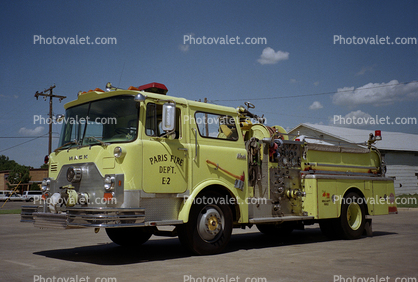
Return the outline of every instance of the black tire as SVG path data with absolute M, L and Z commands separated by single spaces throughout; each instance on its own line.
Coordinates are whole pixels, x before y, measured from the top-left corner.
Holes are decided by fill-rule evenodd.
M 341 208 L 341 215 L 336 225 L 336 229 L 340 236 L 345 239 L 359 239 L 363 234 L 366 222 L 365 218 L 366 210 L 365 206 L 364 199 L 354 192 L 351 192 L 345 196 Z
M 30 198 L 29 200 L 30 202 L 34 202 L 34 198 Z
M 219 253 L 223 251 L 230 239 L 232 231 L 232 224 L 233 222 L 231 208 L 226 204 L 225 197 L 215 192 L 211 192 L 195 199 L 196 204 L 193 205 L 190 212 L 188 223 L 178 226 L 178 237 L 183 246 L 192 252 L 199 255 L 206 255 Z
M 141 245 L 148 241 L 148 239 L 152 236 L 153 232 L 153 227 L 124 227 L 122 228 L 106 228 L 106 232 L 109 238 L 115 243 L 121 246 L 132 247 L 136 247 Z
M 258 224 L 256 225 L 259 231 L 264 234 L 269 236 L 280 237 L 282 238 L 290 235 L 294 228 L 294 223 L 290 222 L 281 222 L 283 223 L 263 224 Z
M 336 226 L 338 226 L 338 222 L 336 221 L 340 219 L 338 219 L 332 218 L 334 219 L 324 219 L 319 221 L 319 225 L 322 233 L 323 235 L 330 239 L 338 239 L 338 235 L 339 236 L 337 229 L 336 231 Z

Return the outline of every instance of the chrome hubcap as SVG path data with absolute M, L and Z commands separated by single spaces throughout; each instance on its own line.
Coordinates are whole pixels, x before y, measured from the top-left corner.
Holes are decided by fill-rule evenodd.
M 208 206 L 203 208 L 199 214 L 197 221 L 197 230 L 200 237 L 204 240 L 208 242 L 217 240 L 221 234 L 223 229 L 224 224 L 224 220 L 222 212 L 217 206 Z

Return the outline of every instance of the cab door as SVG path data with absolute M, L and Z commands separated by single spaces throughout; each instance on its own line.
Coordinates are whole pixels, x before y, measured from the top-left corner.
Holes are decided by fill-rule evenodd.
M 147 193 L 182 193 L 186 191 L 188 187 L 189 174 L 188 167 L 190 163 L 188 151 L 189 148 L 185 137 L 180 119 L 182 110 L 179 104 L 176 108 L 176 127 L 175 134 L 169 137 L 164 135 L 165 133 L 162 129 L 162 104 L 158 104 L 151 102 L 147 102 L 146 109 L 143 139 L 143 190 Z

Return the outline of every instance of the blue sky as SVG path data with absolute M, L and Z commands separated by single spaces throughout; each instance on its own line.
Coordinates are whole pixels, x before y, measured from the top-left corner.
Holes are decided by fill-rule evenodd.
M 269 126 L 277 124 L 289 129 L 305 122 L 333 125 L 334 116 L 362 118 L 363 123 L 367 118 L 388 117 L 393 121 L 398 117 L 418 118 L 418 44 L 334 44 L 334 37 L 351 38 L 389 37 L 392 43 L 397 38 L 418 37 L 418 5 L 416 1 L 99 1 L 2 1 L 0 5 L 1 38 L 0 45 L 0 83 L 0 152 L 22 164 L 40 167 L 47 152 L 47 138 L 30 139 L 48 133 L 48 125 L 34 124 L 34 115 L 48 116 L 48 102 L 34 99 L 34 94 L 55 84 L 54 94 L 69 97 L 61 103 L 54 99 L 54 114 L 64 113 L 63 104 L 76 98 L 77 91 L 104 87 L 108 81 L 122 88 L 154 82 L 164 83 L 169 89 L 168 94 L 195 100 L 207 98 L 213 103 L 236 107 L 248 100 L 256 106 L 254 113 L 266 115 Z M 97 37 L 116 38 L 117 44 L 107 45 L 33 44 L 36 35 L 46 38 L 88 37 L 92 40 Z M 214 38 L 239 37 L 242 42 L 246 37 L 265 38 L 267 43 L 250 45 L 191 44 L 183 42 L 184 36 Z M 418 134 L 418 125 L 351 125 L 353 128 L 401 132 Z M 53 126 L 54 136 L 59 137 L 60 126 Z M 25 138 L 7 138 L 3 137 L 29 137 Z M 53 147 L 58 143 L 55 137 Z

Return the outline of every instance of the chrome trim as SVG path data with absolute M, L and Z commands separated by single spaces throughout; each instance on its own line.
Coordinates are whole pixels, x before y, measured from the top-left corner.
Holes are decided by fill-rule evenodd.
M 38 206 L 31 205 L 33 206 L 22 206 L 21 209 L 21 222 L 34 222 L 33 213 L 38 211 Z
M 153 221 L 145 222 L 145 226 L 160 226 L 175 225 L 181 224 L 185 223 L 181 220 L 163 220 L 161 221 Z
M 335 167 L 350 168 L 367 169 L 373 169 L 377 170 L 378 168 L 379 167 L 371 166 L 361 166 L 343 165 L 332 164 L 320 163 L 305 163 L 305 165 L 314 166 L 320 166 Z
M 349 176 L 356 176 L 360 177 L 363 176 L 365 177 L 370 176 L 368 177 L 372 177 L 376 176 L 372 173 L 368 173 L 350 172 L 336 171 L 318 170 L 311 170 L 307 171 L 301 171 L 302 177 L 304 176 L 302 175 L 331 175 L 338 176 L 336 175 Z
M 111 208 L 99 207 L 97 208 L 71 208 L 67 209 L 67 222 L 68 226 L 72 227 L 76 226 L 91 227 L 124 227 L 133 226 L 144 225 L 145 217 L 145 209 L 141 208 Z
M 34 225 L 35 227 L 42 228 L 62 229 L 66 229 L 68 228 L 67 221 L 67 216 L 68 215 L 64 214 L 40 213 L 36 212 L 34 214 L 33 212 Z
M 281 217 L 273 217 L 257 218 L 249 219 L 249 223 L 257 224 L 264 223 L 284 222 L 285 221 L 293 221 L 308 220 L 312 220 L 315 218 L 312 216 L 285 216 Z
M 308 179 L 339 179 L 358 180 L 363 180 L 382 181 L 393 181 L 393 179 L 392 178 L 384 177 L 364 176 L 360 176 L 352 175 L 354 176 L 342 175 L 322 175 L 314 174 L 310 174 L 308 175 L 302 176 L 303 178 Z

